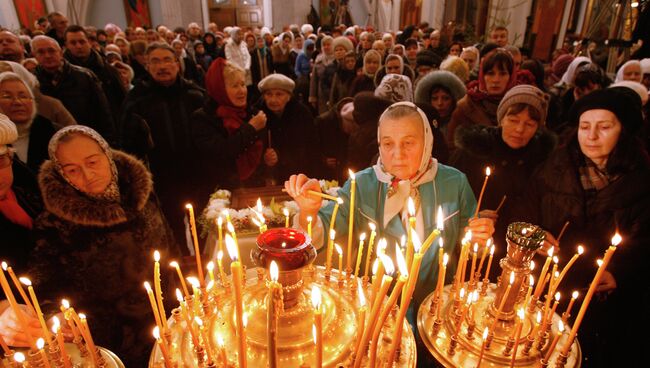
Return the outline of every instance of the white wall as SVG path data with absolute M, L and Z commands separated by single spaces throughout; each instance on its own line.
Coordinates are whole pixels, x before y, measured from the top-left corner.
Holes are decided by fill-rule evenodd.
M 18 30 L 20 27 L 18 18 L 16 14 L 14 6 L 12 1 L 2 0 L 0 3 L 0 25 L 8 29 L 13 30 Z
M 291 24 L 298 24 L 299 26 L 307 22 L 307 17 L 310 11 L 310 2 L 303 0 L 264 0 L 267 1 L 272 1 L 272 24 L 274 32 L 280 32 L 283 26 Z

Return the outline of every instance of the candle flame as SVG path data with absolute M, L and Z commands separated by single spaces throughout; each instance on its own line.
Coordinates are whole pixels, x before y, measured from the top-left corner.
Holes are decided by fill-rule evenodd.
M 225 238 L 226 245 L 228 253 L 233 262 L 236 262 L 238 259 L 237 245 L 236 245 L 234 240 L 230 234 L 227 234 Z
M 215 285 L 215 281 L 214 280 L 210 280 L 206 286 L 206 290 L 208 291 L 212 289 Z
M 336 235 L 336 231 L 333 229 L 331 229 L 329 233 L 329 238 L 331 239 L 335 239 Z
M 283 212 L 284 216 L 288 217 L 289 215 L 289 210 L 285 207 L 284 209 L 283 207 Z
M 529 271 L 533 271 L 534 270 L 536 265 L 534 261 L 532 260 L 531 260 L 529 269 L 531 270 Z
M 160 338 L 160 331 L 158 326 L 155 326 L 152 332 L 154 339 L 159 340 Z
M 491 169 L 488 165 L 488 168 L 487 166 L 485 170 L 485 174 L 488 178 L 491 174 Z
M 406 236 L 404 235 L 402 235 L 400 239 L 400 244 L 403 249 L 406 245 Z
M 361 233 L 359 240 L 360 238 L 360 241 L 365 241 L 366 237 L 366 233 L 364 232 L 365 233 Z
M 227 228 L 228 232 L 233 233 L 235 233 L 235 229 L 233 225 L 230 221 L 228 221 L 227 226 Z
M 521 309 L 520 307 L 517 313 L 517 317 L 518 316 L 522 322 L 525 317 L 525 314 L 523 306 Z
M 477 302 L 479 298 L 479 294 L 478 291 L 475 290 L 472 294 L 473 296 L 473 302 Z
M 513 271 L 511 271 L 510 275 L 509 284 L 512 285 L 514 283 L 515 275 Z
M 440 237 L 439 240 L 439 248 L 444 249 L 444 242 L 442 237 Z
M 380 240 L 378 244 L 378 254 L 380 253 L 384 253 L 387 247 L 387 242 L 385 238 L 380 239 Z
M 412 236 L 412 241 L 414 250 L 417 254 L 420 251 L 422 244 L 420 239 L 419 236 L 415 230 L 411 229 L 412 233 L 411 238 Z
M 263 212 L 263 208 L 261 200 L 261 198 L 258 198 L 257 202 L 256 203 L 256 207 L 258 212 L 261 213 Z
M 263 226 L 262 225 L 258 220 L 253 217 L 252 216 L 251 220 L 255 226 L 259 228 L 259 227 Z
M 578 254 L 581 255 L 584 253 L 584 247 L 581 245 L 579 245 L 577 249 L 578 249 Z
M 51 329 L 54 334 L 57 334 L 59 330 L 60 326 L 60 321 L 58 317 L 57 316 L 53 316 L 55 317 L 52 317 L 52 325 Z
M 547 252 L 549 258 L 552 257 L 553 257 L 554 249 L 554 247 L 550 247 L 548 251 Z
M 542 318 L 542 314 L 541 311 L 538 311 L 536 317 L 536 321 L 538 324 L 541 323 Z
M 478 251 L 478 244 L 476 243 L 474 243 L 473 250 L 474 253 L 476 254 Z
M 558 323 L 558 329 L 561 335 L 563 333 L 565 328 L 564 324 L 561 319 L 560 319 Z
M 369 225 L 369 226 L 371 230 L 371 232 L 375 232 L 376 228 L 376 225 L 374 223 L 370 222 Z
M 463 299 L 465 294 L 465 289 L 463 288 L 461 288 L 459 292 L 459 295 L 460 299 Z
M 8 264 L 4 261 L 2 261 L 1 266 L 4 271 L 7 271 L 8 267 Z
M 20 277 L 19 279 L 21 283 L 25 285 L 26 286 L 32 286 L 32 284 L 30 280 L 26 277 Z
M 312 333 L 314 344 L 317 344 L 317 335 L 316 328 L 315 324 L 312 324 Z
M 334 244 L 336 251 L 339 256 L 341 256 L 343 252 L 341 247 L 337 244 Z
M 243 326 L 246 327 L 247 327 L 248 319 L 248 313 L 246 312 L 244 312 L 242 316 L 243 318 L 242 317 Z
M 213 261 L 209 261 L 207 265 L 207 270 L 209 271 L 213 271 L 215 266 L 214 267 L 214 263 Z
M 64 309 L 68 309 L 70 308 L 70 304 L 68 300 L 67 299 L 63 299 L 62 298 L 61 303 L 64 308 Z M 146 284 L 148 284 L 147 282 Z
M 36 342 L 36 345 L 39 350 L 43 349 L 44 348 L 45 342 L 43 338 L 38 338 Z
M 387 275 L 391 277 L 395 270 L 394 264 L 390 257 L 389 257 L 385 254 L 384 254 L 379 255 L 379 256 L 383 265 L 384 265 L 385 273 Z
M 319 310 L 322 300 L 320 289 L 317 285 L 312 288 L 311 297 L 312 305 L 315 310 Z
M 197 316 L 195 316 L 194 319 L 195 323 L 200 327 L 204 326 L 203 325 L 203 322 L 201 318 Z
M 157 250 L 155 250 L 154 253 L 154 260 L 155 262 L 159 262 L 160 260 L 160 252 Z
M 377 272 L 379 264 L 379 258 L 377 257 L 373 263 L 372 268 L 372 272 L 373 276 L 375 276 Z
M 449 258 L 449 256 L 446 252 L 443 256 L 443 266 L 446 266 L 448 262 Z
M 351 171 L 353 170 L 349 169 L 348 168 L 350 178 L 351 180 L 355 180 L 355 173 Z
M 597 259 L 596 262 L 599 268 L 600 267 L 601 267 L 603 263 L 603 260 L 601 259 Z
M 621 235 L 620 235 L 617 231 L 613 237 L 612 236 L 611 242 L 612 246 L 617 246 L 621 243 L 622 239 Z
M 465 234 L 463 240 L 462 238 L 462 242 L 468 242 L 470 241 L 472 237 L 472 233 L 471 230 L 468 230 Z
M 407 205 L 409 216 L 414 217 L 416 213 L 415 205 L 413 199 L 409 196 L 408 198 Z
M 24 363 L 25 361 L 25 356 L 23 353 L 19 352 L 15 352 L 14 355 L 14 360 L 18 363 Z
M 193 277 L 186 277 L 186 279 L 193 287 L 200 288 L 200 283 L 198 279 L 199 278 Z
M 560 263 L 559 262 L 559 258 L 556 256 L 553 257 L 553 262 L 556 264 Z
M 277 264 L 275 261 L 271 261 L 270 268 L 270 277 L 273 282 L 277 282 L 278 281 L 279 273 L 279 269 Z
M 491 249 L 490 250 L 490 255 L 491 257 L 494 253 L 495 249 L 495 245 L 492 245 Z
M 532 287 L 534 284 L 534 277 L 531 275 L 529 275 L 529 285 Z
M 223 258 L 223 251 L 221 250 L 219 250 L 217 254 L 217 259 L 219 263 Z
M 223 220 L 221 216 L 220 215 L 217 219 L 217 223 L 220 228 L 221 228 L 223 224 Z
M 408 268 L 402 252 L 399 246 L 396 243 L 395 249 L 396 255 L 396 259 L 400 275 L 404 277 L 408 277 Z
M 362 307 L 366 306 L 366 300 L 365 296 L 360 279 L 357 279 L 357 288 L 359 296 L 359 306 Z
M 188 203 L 185 205 L 186 210 L 187 209 L 193 209 L 193 208 L 192 204 Z
M 83 313 L 79 313 L 78 315 L 79 319 L 84 320 L 87 318 L 85 314 Z
M 555 301 L 558 302 L 559 302 L 561 296 L 560 292 L 556 292 L 556 293 L 554 297 Z
M 217 337 L 217 342 L 219 347 L 222 348 L 223 348 L 225 344 L 224 345 L 224 340 L 221 334 L 218 334 Z
M 312 216 L 307 216 L 307 219 L 308 223 L 312 223 L 313 219 Z
M 579 296 L 579 292 L 577 291 L 573 291 L 572 294 L 572 299 L 577 299 Z
M 171 261 L 169 264 L 170 267 L 179 268 L 179 266 L 178 262 L 174 261 Z
M 180 304 L 181 303 L 184 301 L 184 297 L 183 297 L 182 293 L 179 288 L 176 288 L 175 291 L 176 297 Z
M 488 328 L 489 327 L 485 327 L 482 337 L 483 337 L 483 340 L 486 340 L 488 336 L 489 331 Z
M 342 198 L 338 197 L 337 197 L 336 201 L 338 205 L 344 204 L 342 203 L 344 202 Z
M 152 291 L 150 283 L 147 281 L 145 281 L 144 284 L 144 288 L 145 288 L 147 292 L 151 292 Z M 69 308 L 69 304 L 66 308 L 65 304 L 63 304 L 63 301 L 65 301 L 65 298 L 62 302 L 62 303 L 66 309 Z
M 443 230 L 444 226 L 444 218 L 443 211 L 441 206 L 439 206 L 437 211 L 436 222 L 436 228 L 441 231 Z
M 223 209 L 221 213 L 221 214 L 227 218 L 228 218 L 229 214 L 229 213 L 228 209 Z

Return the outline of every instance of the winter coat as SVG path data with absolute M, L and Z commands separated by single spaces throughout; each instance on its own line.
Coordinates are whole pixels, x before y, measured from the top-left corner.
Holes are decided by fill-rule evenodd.
M 352 82 L 350 96 L 354 97 L 357 93 L 365 91 L 374 92 L 375 88 L 374 81 L 373 77 L 364 74 L 356 77 Z
M 35 91 L 35 100 L 38 114 L 48 120 L 58 129 L 71 125 L 78 124 L 74 118 L 61 102 L 59 99 L 44 95 L 39 90 Z
M 193 148 L 197 153 L 196 161 L 198 171 L 201 175 L 201 180 L 194 189 L 202 195 L 206 200 L 216 188 L 231 189 L 243 187 L 255 187 L 264 186 L 265 165 L 262 158 L 256 171 L 244 183 L 240 180 L 235 160 L 260 138 L 265 142 L 267 137 L 265 129 L 257 131 L 248 122 L 252 116 L 249 111 L 244 123 L 234 134 L 229 135 L 223 124 L 223 120 L 216 115 L 216 102 L 211 100 L 193 114 L 190 125 Z
M 329 106 L 334 106 L 342 99 L 346 97 L 352 97 L 351 92 L 352 84 L 356 76 L 355 71 L 351 70 L 345 70 L 343 66 L 339 66 L 338 69 L 334 75 L 330 91 Z
M 92 71 L 72 64 L 64 59 L 62 68 L 59 72 L 52 74 L 46 71 L 39 65 L 35 71 L 40 84 L 40 89 L 43 94 L 59 99 L 79 124 L 89 126 L 102 135 L 110 144 L 116 141 L 114 124 L 109 103 L 102 89 L 101 83 Z
M 342 119 L 340 113 L 341 109 L 345 104 L 354 101 L 350 98 L 345 98 L 340 101 L 332 108 L 315 119 L 315 124 L 319 141 L 318 146 L 319 159 L 322 173 L 320 177 L 324 179 L 334 179 L 342 182 L 349 176 L 347 171 L 348 159 L 348 142 L 350 135 L 343 131 L 342 126 Z M 336 164 L 333 169 L 325 164 L 327 158 L 336 158 Z
M 254 49 L 256 50 L 251 51 L 251 66 L 252 84 L 256 89 L 258 83 L 272 72 L 273 64 L 270 51 L 267 47 L 264 54 L 259 48 Z
M 497 110 L 499 102 L 493 101 L 489 99 L 485 99 L 479 102 L 475 101 L 468 94 L 456 103 L 457 104 L 447 128 L 447 140 L 449 147 L 454 147 L 455 140 L 454 136 L 456 129 L 464 125 L 473 125 L 498 126 L 497 115 Z
M 250 73 L 251 65 L 251 56 L 249 52 L 245 42 L 240 42 L 239 45 L 235 44 L 233 40 L 229 39 L 226 43 L 224 47 L 224 54 L 226 59 L 236 65 L 245 70 L 245 82 L 247 86 L 252 85 L 251 71 Z
M 58 129 L 47 119 L 37 114 L 33 121 L 29 133 L 29 139 L 26 164 L 34 173 L 38 173 L 39 170 L 42 163 L 47 160 L 49 156 L 48 151 L 48 145 L 51 138 Z
M 303 173 L 310 177 L 318 176 L 318 155 L 314 148 L 318 141 L 314 119 L 310 109 L 294 97 L 287 104 L 281 116 L 277 115 L 269 110 L 264 103 L 260 104 L 259 108 L 264 111 L 267 117 L 266 131 L 270 131 L 268 144 L 278 153 L 279 162 L 272 169 L 276 183 L 281 184 L 293 174 Z
M 273 45 L 271 48 L 271 52 L 273 64 L 273 69 L 275 73 L 279 73 L 293 79 L 295 76 L 292 68 L 290 62 L 290 50 L 285 53 L 283 53 L 279 45 Z
M 516 150 L 509 147 L 502 139 L 502 131 L 500 127 L 489 127 L 481 125 L 474 125 L 458 129 L 455 136 L 456 149 L 452 155 L 450 165 L 465 173 L 477 199 L 485 178 L 485 169 L 488 165 L 492 171 L 481 205 L 481 209 L 496 210 L 505 194 L 507 198 L 499 212 L 499 216 L 496 226 L 494 238 L 502 242 L 505 238 L 507 226 L 518 219 L 513 217 L 512 208 L 519 201 L 527 188 L 528 180 L 536 168 L 543 163 L 555 148 L 558 140 L 554 134 L 544 129 L 540 129 L 531 139 L 527 146 Z M 496 259 L 501 259 L 505 254 L 505 247 L 497 247 L 495 255 Z M 497 266 L 494 270 L 494 277 L 498 276 L 500 270 Z
M 5 261 L 15 269 L 18 273 L 26 272 L 30 253 L 35 245 L 31 230 L 11 222 L 0 213 L 0 258 Z M 12 189 L 21 208 L 33 219 L 42 211 L 42 201 L 35 175 L 27 166 L 18 159 L 14 159 L 12 164 L 13 180 Z
M 173 230 L 179 244 L 186 243 L 183 208 L 187 202 L 193 203 L 197 210 L 203 207 L 208 198 L 195 195 L 193 182 L 200 174 L 193 169 L 195 154 L 192 150 L 190 131 L 191 114 L 203 105 L 203 90 L 191 82 L 180 77 L 172 86 L 165 87 L 152 80 L 144 81 L 132 89 L 127 96 L 121 120 L 122 148 L 147 162 L 154 177 L 156 191 L 162 203 L 163 211 Z
M 325 61 L 326 59 L 324 54 L 321 54 L 316 57 L 312 71 L 310 80 L 309 101 L 317 103 L 317 113 L 320 114 L 327 112 L 327 103 L 329 99 L 332 80 L 335 72 L 337 63 L 333 60 L 327 64 Z
M 89 69 L 95 74 L 101 83 L 101 87 L 105 94 L 112 112 L 114 120 L 118 119 L 121 106 L 125 98 L 127 92 L 122 84 L 120 75 L 117 69 L 111 65 L 107 63 L 105 59 L 96 51 L 91 49 L 90 55 L 86 60 L 82 60 L 73 56 L 67 49 L 63 55 L 69 62 L 75 65 Z
M 112 151 L 117 170 L 121 198 L 119 203 L 98 202 L 73 188 L 57 171 L 50 160 L 45 163 L 38 178 L 46 210 L 34 221 L 37 244 L 30 261 L 30 274 L 47 312 L 55 312 L 62 297 L 70 299 L 76 309 L 88 314 L 93 337 L 96 344 L 107 348 L 114 352 L 130 367 L 144 367 L 149 358 L 150 346 L 140 343 L 148 338 L 153 320 L 146 293 L 142 287 L 143 280 L 152 280 L 152 253 L 155 248 L 162 253 L 163 259 L 169 259 L 176 254 L 171 254 L 173 239 L 153 192 L 153 184 L 151 175 L 143 164 L 134 157 L 119 151 Z M 171 277 L 163 277 L 162 285 L 170 286 Z M 167 301 L 172 299 L 167 292 Z
M 650 327 L 650 322 L 646 315 L 650 305 L 650 289 L 647 279 L 647 263 L 650 258 L 650 191 L 647 186 L 650 181 L 650 165 L 640 158 L 637 166 L 594 194 L 588 194 L 583 190 L 578 172 L 579 163 L 584 159 L 578 148 L 567 147 L 557 150 L 531 177 L 526 193 L 516 208 L 519 218 L 537 224 L 556 236 L 566 221 L 571 221 L 561 241 L 559 258 L 566 261 L 575 253 L 577 244 L 585 245 L 585 253 L 576 262 L 560 287 L 566 296 L 570 290 L 578 289 L 583 296 L 596 271 L 595 259 L 602 257 L 616 230 L 621 234 L 623 241 L 617 248 L 607 269 L 614 276 L 617 286 L 611 293 L 596 295 L 592 300 L 579 331 L 581 347 L 584 355 L 597 367 L 625 366 L 643 366 L 645 361 L 642 354 L 611 354 L 612 349 L 631 349 L 626 351 L 641 352 L 645 345 L 643 340 L 625 338 Z

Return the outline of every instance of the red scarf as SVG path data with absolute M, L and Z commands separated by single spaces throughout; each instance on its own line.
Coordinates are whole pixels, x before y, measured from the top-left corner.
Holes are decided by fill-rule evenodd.
M 222 119 L 225 128 L 230 136 L 236 133 L 244 122 L 244 120 L 247 116 L 247 112 L 245 108 L 234 106 L 227 94 L 223 75 L 225 66 L 227 62 L 224 58 L 218 58 L 212 64 L 206 73 L 205 84 L 209 96 L 217 102 L 218 106 L 216 110 L 216 115 Z M 236 160 L 237 168 L 240 180 L 246 180 L 253 174 L 261 162 L 263 147 L 262 139 L 258 139 L 240 155 Z
M 0 213 L 5 217 L 11 222 L 24 228 L 31 230 L 33 227 L 33 221 L 32 219 L 19 204 L 15 195 L 12 189 L 10 189 L 5 199 L 0 199 Z

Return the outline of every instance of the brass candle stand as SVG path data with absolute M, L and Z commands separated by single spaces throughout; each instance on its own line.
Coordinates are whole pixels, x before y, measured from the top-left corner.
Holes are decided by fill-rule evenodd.
M 78 368 L 97 367 L 93 362 L 89 354 L 80 350 L 76 344 L 72 343 L 65 343 L 65 350 L 73 367 Z M 99 367 L 106 368 L 126 368 L 121 360 L 112 352 L 102 347 L 96 347 L 101 361 Z M 46 356 L 51 367 L 56 368 L 64 367 L 61 356 L 61 352 L 55 341 L 45 345 Z M 37 352 L 25 351 L 22 349 L 17 349 L 26 355 L 26 363 L 30 367 L 36 368 L 41 367 L 46 367 L 45 363 L 41 354 Z M 6 356 L 0 362 L 0 366 L 11 367 L 23 367 L 13 361 L 13 356 Z
M 433 293 L 424 300 L 419 309 L 417 319 L 418 330 L 424 344 L 435 359 L 444 367 L 540 367 L 547 366 L 554 367 L 557 360 L 561 359 L 566 367 L 581 367 L 581 354 L 579 345 L 576 339 L 568 357 L 561 357 L 559 349 L 554 350 L 548 362 L 543 361 L 553 339 L 558 333 L 557 327 L 561 317 L 556 313 L 542 326 L 536 327 L 535 313 L 544 308 L 544 304 L 534 299 L 529 309 L 525 304 L 531 260 L 544 241 L 545 233 L 537 226 L 525 223 L 513 223 L 508 228 L 506 239 L 508 245 L 506 257 L 499 262 L 502 272 L 496 284 L 485 282 L 473 285 L 466 282 L 457 288 L 465 288 L 466 296 L 475 290 L 479 298 L 471 304 L 471 314 L 461 312 L 469 303 L 458 298 L 458 291 L 451 285 L 445 286 L 439 301 Z M 517 311 L 524 307 L 525 314 L 520 326 L 521 332 L 516 340 Z M 437 303 L 443 303 L 440 309 L 440 316 L 436 315 Z M 558 345 L 562 346 L 567 337 L 563 334 Z M 487 329 L 487 337 L 481 336 Z
M 315 367 L 316 352 L 312 330 L 314 311 L 311 301 L 311 294 L 314 286 L 319 286 L 322 298 L 323 367 L 350 366 L 359 338 L 359 303 L 357 278 L 332 268 L 328 274 L 324 267 L 311 265 L 317 254 L 308 236 L 296 230 L 283 228 L 270 230 L 259 236 L 257 241 L 258 247 L 251 252 L 251 259 L 259 267 L 248 269 L 243 295 L 243 301 L 246 317 L 247 367 L 267 367 L 269 360 L 268 350 L 267 301 L 269 295 L 268 282 L 268 269 L 271 261 L 276 261 L 280 269 L 278 281 L 282 286 L 282 297 L 284 309 L 278 316 L 277 331 L 277 361 L 279 367 Z M 196 351 L 185 319 L 181 318 L 179 308 L 173 310 L 169 325 L 171 335 L 168 344 L 173 367 L 209 367 L 211 362 L 216 367 L 238 367 L 234 305 L 232 290 L 224 288 L 220 283 L 206 292 L 211 316 L 206 316 L 202 311 L 206 308 L 195 306 L 191 307 L 192 313 L 198 313 L 203 320 L 208 332 L 207 343 L 202 342 L 201 351 Z M 414 336 L 406 320 L 401 346 L 395 366 L 413 368 L 416 364 L 416 350 Z M 394 328 L 395 312 L 387 318 L 378 343 L 378 362 L 388 353 Z M 151 352 L 149 368 L 165 367 L 160 349 L 156 347 Z M 370 297 L 371 285 L 367 282 L 361 290 L 368 301 Z M 213 353 L 214 361 L 210 362 L 205 352 L 209 348 Z M 367 313 L 364 326 L 374 326 Z M 362 367 L 368 366 L 367 357 L 363 356 Z M 185 300 L 188 306 L 195 305 L 191 300 Z

